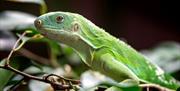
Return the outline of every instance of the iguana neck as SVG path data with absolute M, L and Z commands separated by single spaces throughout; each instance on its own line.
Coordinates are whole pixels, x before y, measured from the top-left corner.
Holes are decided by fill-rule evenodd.
M 65 44 L 71 47 L 78 53 L 82 60 L 83 61 L 89 66 L 91 65 L 90 61 L 91 63 L 91 59 L 93 55 L 92 56 L 93 48 L 92 47 L 82 40 L 80 39 L 76 39 L 78 40 L 66 41 L 68 40 L 64 41 Z

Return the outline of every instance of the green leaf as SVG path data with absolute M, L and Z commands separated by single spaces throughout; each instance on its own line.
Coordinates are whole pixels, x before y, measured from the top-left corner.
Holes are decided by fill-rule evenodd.
M 9 85 L 7 86 L 12 85 L 16 84 L 20 81 L 22 80 L 11 80 L 13 81 L 10 81 L 6 84 Z
M 10 80 L 11 82 L 11 78 L 16 74 L 14 72 L 4 69 L 0 68 L 0 91 L 3 91 L 3 89 Z M 27 59 L 23 57 L 14 57 L 16 58 L 12 58 L 10 62 L 10 65 L 15 68 L 17 69 L 21 69 L 22 70 L 28 67 L 29 67 L 30 63 L 31 62 Z M 1 60 L 0 63 L 1 66 L 4 65 L 5 61 L 5 59 L 3 60 Z
M 1 75 L 0 73 L 0 90 L 3 91 L 4 86 L 7 84 L 10 79 L 14 74 L 13 72 L 6 70 L 1 68 L 0 71 Z M 0 64 L 3 65 L 5 62 L 5 60 L 1 60 Z M 17 67 L 16 66 L 16 68 L 17 68 Z

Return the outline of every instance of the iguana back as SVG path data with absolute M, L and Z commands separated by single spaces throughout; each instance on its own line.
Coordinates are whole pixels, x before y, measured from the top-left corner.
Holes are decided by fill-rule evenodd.
M 172 89 L 176 89 L 180 86 L 173 77 L 163 72 L 159 67 L 154 64 L 151 63 L 146 57 L 139 53 L 134 49 L 133 48 L 122 41 L 114 37 L 92 23 L 88 20 L 81 16 L 81 20 L 80 21 L 82 25 L 84 30 L 82 30 L 81 34 L 87 43 L 88 43 L 95 48 L 107 47 L 108 48 L 111 50 L 115 59 L 124 64 L 138 77 L 141 82 L 149 83 L 153 83 L 163 85 L 161 86 L 167 87 Z

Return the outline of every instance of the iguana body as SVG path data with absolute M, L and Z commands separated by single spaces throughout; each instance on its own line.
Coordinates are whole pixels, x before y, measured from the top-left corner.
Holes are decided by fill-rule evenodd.
M 159 68 L 155 65 L 149 62 L 147 58 L 146 58 L 131 47 L 122 41 L 114 37 L 95 25 L 91 22 L 82 16 L 78 14 L 66 12 L 52 12 L 41 16 L 36 19 L 35 24 L 36 28 L 45 36 L 49 38 L 60 42 L 72 47 L 80 56 L 83 61 L 84 62 L 91 68 L 100 72 L 110 77 L 119 82 L 128 79 L 132 79 L 138 82 L 158 84 L 164 87 L 166 87 L 172 89 L 177 89 L 180 85 L 170 76 L 166 74 Z

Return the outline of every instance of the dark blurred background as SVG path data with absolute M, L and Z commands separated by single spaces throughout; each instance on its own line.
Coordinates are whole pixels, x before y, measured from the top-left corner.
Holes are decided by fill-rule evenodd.
M 48 9 L 49 12 L 54 11 L 65 11 L 78 13 L 84 16 L 100 27 L 105 29 L 106 31 L 119 38 L 123 38 L 126 41 L 136 49 L 144 49 L 149 48 L 161 42 L 166 41 L 172 40 L 175 41 L 180 42 L 180 26 L 179 19 L 180 21 L 179 15 L 180 3 L 177 1 L 163 1 L 163 2 L 159 0 L 149 1 L 137 1 L 126 0 L 126 2 L 118 0 L 72 0 L 74 1 L 66 0 L 46 0 L 45 2 L 47 3 Z M 18 10 L 33 14 L 37 16 L 39 16 L 39 6 L 34 4 L 28 3 L 23 3 L 10 2 L 1 0 L 0 7 L 0 11 L 9 10 Z

